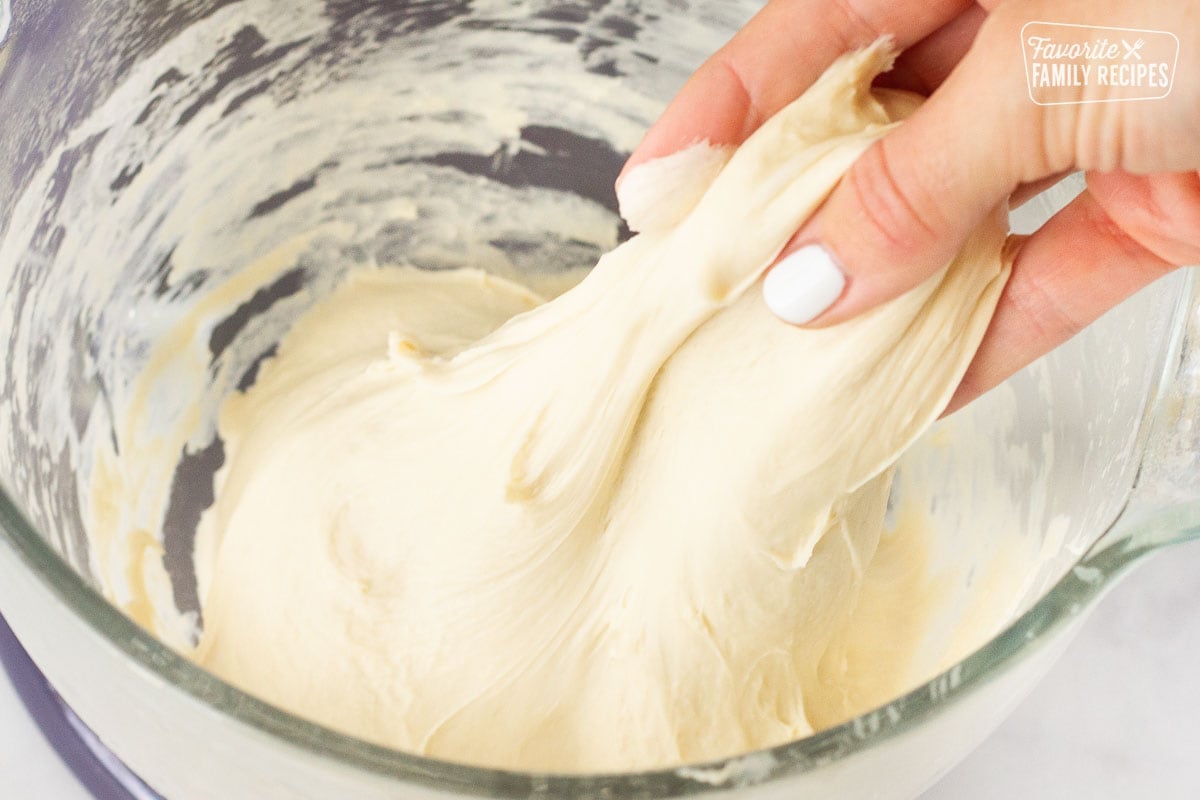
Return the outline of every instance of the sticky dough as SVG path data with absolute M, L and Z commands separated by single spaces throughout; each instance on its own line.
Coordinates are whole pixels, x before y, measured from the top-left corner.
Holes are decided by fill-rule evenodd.
M 892 51 L 880 44 L 837 61 L 807 93 L 770 120 L 730 157 L 698 147 L 701 170 L 650 164 L 633 180 L 638 235 L 604 257 L 582 283 L 550 303 L 513 283 L 472 270 L 428 272 L 402 268 L 357 273 L 295 326 L 249 392 L 229 399 L 220 419 L 228 457 L 199 537 L 215 566 L 200 578 L 206 629 L 195 658 L 227 680 L 298 714 L 377 743 L 447 759 L 517 769 L 584 771 L 646 768 L 724 756 L 793 739 L 856 711 L 821 662 L 848 622 L 879 541 L 894 460 L 942 410 L 984 332 L 1007 274 L 1002 215 L 989 217 L 950 266 L 899 299 L 841 326 L 817 331 L 792 329 L 769 315 L 756 288 L 763 270 L 861 152 L 918 103 L 912 96 L 869 89 L 872 76 L 891 65 Z M 887 670 L 887 664 L 842 664 L 840 670 Z

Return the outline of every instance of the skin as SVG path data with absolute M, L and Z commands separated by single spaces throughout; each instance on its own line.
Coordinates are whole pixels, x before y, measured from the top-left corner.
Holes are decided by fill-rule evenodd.
M 1200 3 L 1185 0 L 772 0 L 688 81 L 633 154 L 626 168 L 701 140 L 738 145 L 776 111 L 802 93 L 838 55 L 890 33 L 904 51 L 894 70 L 879 82 L 916 91 L 930 98 L 914 116 L 868 150 L 779 258 L 812 241 L 825 245 L 847 274 L 847 286 L 837 301 L 808 326 L 821 327 L 839 323 L 912 288 L 945 264 L 984 215 L 1005 198 L 1015 205 L 1073 170 L 1084 170 L 1088 188 L 1019 245 L 1011 278 L 984 341 L 948 410 L 957 409 L 1075 334 L 1125 297 L 1183 264 L 1200 264 Z M 1040 106 L 1029 99 L 1020 45 L 1020 28 L 1033 20 L 1171 31 L 1181 41 L 1173 88 L 1168 97 L 1153 101 Z

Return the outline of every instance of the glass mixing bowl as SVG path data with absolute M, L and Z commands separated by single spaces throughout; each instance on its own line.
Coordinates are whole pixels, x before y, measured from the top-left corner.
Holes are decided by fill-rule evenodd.
M 214 418 L 222 396 L 247 385 L 286 327 L 353 266 L 405 263 L 431 269 L 473 264 L 553 289 L 564 271 L 587 266 L 626 234 L 616 215 L 611 181 L 642 131 L 693 68 L 747 19 L 756 3 L 436 0 L 136 0 L 126 3 L 0 0 L 0 341 L 5 342 L 0 436 L 0 611 L 67 703 L 121 759 L 167 798 L 662 797 L 702 794 L 772 797 L 906 798 L 917 794 L 980 742 L 1045 671 L 1106 588 L 1143 555 L 1200 531 L 1198 291 L 1193 274 L 1184 271 L 1146 290 L 1069 344 L 938 426 L 901 462 L 896 500 L 920 505 L 932 520 L 928 572 L 947 588 L 918 661 L 926 681 L 885 706 L 800 741 L 722 761 L 633 774 L 551 775 L 479 769 L 383 749 L 304 721 L 246 695 L 199 669 L 131 621 L 116 577 L 131 569 L 89 524 L 111 502 L 126 529 L 144 531 L 143 553 L 163 569 L 178 613 L 200 615 L 191 545 L 199 510 L 211 501 L 211 476 L 223 457 Z M 172 477 L 168 494 L 141 493 L 132 467 L 122 496 L 95 491 L 96 453 L 138 450 L 159 453 L 143 470 Z M 1015 225 L 1033 227 L 1080 188 L 1069 181 L 1020 209 Z M 189 436 L 173 438 L 179 419 L 190 419 Z M 177 361 L 161 360 L 165 339 Z

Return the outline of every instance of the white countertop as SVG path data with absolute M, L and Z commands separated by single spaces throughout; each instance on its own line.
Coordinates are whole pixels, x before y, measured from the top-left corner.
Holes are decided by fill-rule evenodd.
M 89 797 L 44 740 L 7 679 L 7 675 L 0 668 L 0 798 L 16 800 L 39 800 L 46 797 L 55 800 L 83 800 Z
M 1200 543 L 1158 555 L 1131 575 L 1106 598 L 1062 660 L 1009 720 L 975 753 L 924 796 L 923 800 L 1063 800 L 1192 799 L 1200 797 Z M 15 800 L 89 800 L 86 793 L 43 741 L 7 682 L 0 678 L 0 798 Z

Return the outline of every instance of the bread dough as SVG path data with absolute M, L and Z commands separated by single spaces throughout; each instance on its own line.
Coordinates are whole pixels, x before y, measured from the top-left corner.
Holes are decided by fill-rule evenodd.
M 219 423 L 228 454 L 198 545 L 213 552 L 213 572 L 200 575 L 206 627 L 196 660 L 240 687 L 296 713 L 380 744 L 453 760 L 514 769 L 588 771 L 650 768 L 724 756 L 789 740 L 857 711 L 829 675 L 888 665 L 822 662 L 844 634 L 878 545 L 895 458 L 939 415 L 980 341 L 1007 275 L 1002 213 L 988 218 L 949 267 L 895 301 L 830 330 L 797 330 L 773 318 L 752 286 L 857 156 L 919 102 L 906 94 L 870 90 L 871 78 L 892 63 L 892 49 L 881 43 L 839 60 L 806 94 L 772 118 L 727 160 L 699 148 L 706 171 L 644 166 L 636 181 L 642 233 L 605 256 L 581 284 L 549 303 L 511 282 L 470 270 L 427 272 L 403 268 L 358 273 L 296 325 L 250 391 L 228 400 Z

